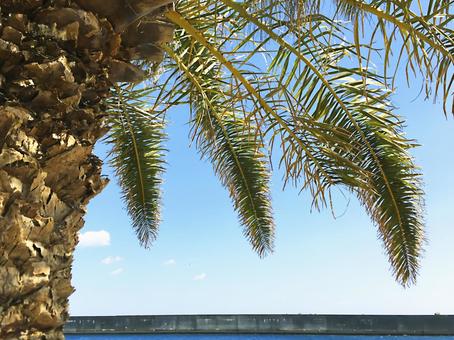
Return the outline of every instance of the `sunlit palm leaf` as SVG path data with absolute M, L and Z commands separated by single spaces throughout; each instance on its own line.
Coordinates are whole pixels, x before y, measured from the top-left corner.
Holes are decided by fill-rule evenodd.
M 192 120 L 193 134 L 200 152 L 212 162 L 215 172 L 221 180 L 222 184 L 228 189 L 236 211 L 244 228 L 244 233 L 258 254 L 262 256 L 273 250 L 274 229 L 269 188 L 269 170 L 266 156 L 260 151 L 263 147 L 257 138 L 254 132 L 240 115 L 236 115 L 230 110 L 235 109 L 235 99 L 224 92 L 226 86 L 221 80 L 220 66 L 216 59 L 211 56 L 209 50 L 180 29 L 177 33 L 179 44 L 175 50 L 168 49 L 168 53 L 178 68 L 183 72 L 183 76 L 179 79 L 179 83 L 185 83 L 191 99 L 191 106 L 194 116 Z
M 118 87 L 113 99 L 110 103 L 109 114 L 110 133 L 108 137 L 108 142 L 113 145 L 110 162 L 115 171 L 122 193 L 122 197 L 127 207 L 128 213 L 131 218 L 133 227 L 141 244 L 148 248 L 156 237 L 160 220 L 160 210 L 162 175 L 165 169 L 164 152 L 163 142 L 166 137 L 163 131 L 164 125 L 162 119 L 143 109 L 141 99 L 146 96 L 146 91 L 140 89 L 136 91 L 131 90 L 126 91 Z
M 398 281 L 405 285 L 414 283 L 417 276 L 424 237 L 422 212 L 423 206 L 420 176 L 408 152 L 412 146 L 412 142 L 403 137 L 400 131 L 402 126 L 399 120 L 390 112 L 391 108 L 386 102 L 388 94 L 380 93 L 380 89 L 375 89 L 375 95 L 368 97 L 367 101 L 363 98 L 355 83 L 344 83 L 345 95 L 355 107 L 354 113 L 362 133 L 358 132 L 356 127 L 349 123 L 341 123 L 342 128 L 349 132 L 349 138 L 352 148 L 350 155 L 344 154 L 349 157 L 365 171 L 362 179 L 366 185 L 348 185 L 351 189 L 357 193 L 360 201 L 365 207 L 378 227 L 379 235 L 383 242 L 393 271 Z M 345 168 L 336 168 L 339 174 L 345 173 Z M 380 120 L 387 123 L 380 125 Z M 377 108 L 381 108 L 381 112 L 377 112 Z M 367 145 L 363 142 L 366 137 Z M 369 119 L 374 116 L 378 119 Z
M 361 51 L 361 41 L 364 40 L 369 46 L 380 48 L 379 57 L 384 57 L 384 75 L 392 78 L 393 82 L 404 73 L 410 84 L 412 75 L 420 75 L 424 82 L 427 97 L 435 97 L 441 93 L 446 113 L 448 109 L 447 105 L 450 98 L 453 79 L 452 70 L 454 63 L 454 32 L 452 25 L 454 17 L 451 12 L 453 4 L 452 0 L 409 1 L 389 0 L 335 0 L 331 17 L 342 17 L 357 23 L 353 29 L 357 38 L 355 42 L 357 50 Z M 270 15 L 271 8 L 282 16 L 290 22 L 289 26 L 296 32 L 305 22 L 300 18 L 313 18 L 323 12 L 331 12 L 322 5 L 326 4 L 318 0 L 301 1 L 297 0 L 287 0 L 283 2 L 270 1 L 260 1 L 262 12 L 256 10 L 249 14 L 263 17 L 267 22 L 276 20 L 278 16 L 274 14 Z M 238 3 L 248 7 L 258 1 L 245 1 Z M 369 51 L 364 54 L 367 58 L 366 64 L 371 63 Z M 345 25 L 343 30 L 347 35 L 352 29 Z M 398 72 L 402 65 L 405 72 Z
M 379 55 L 382 48 L 386 74 L 396 45 L 401 49 L 395 64 L 406 63 L 408 69 L 420 70 L 426 77 L 428 93 L 433 82 L 437 92 L 441 88 L 446 101 L 450 85 L 449 69 L 452 65 L 452 37 L 448 25 L 450 16 L 434 19 L 439 13 L 447 13 L 445 1 L 431 0 L 424 15 L 413 14 L 411 5 L 395 1 L 372 1 L 338 0 L 333 14 L 322 15 L 319 1 L 298 2 L 302 8 L 292 7 L 292 1 L 276 4 L 270 1 L 185 0 L 176 3 L 176 11 L 169 11 L 164 15 L 177 26 L 174 45 L 162 47 L 168 52 L 162 67 L 161 82 L 143 88 L 151 93 L 150 106 L 155 114 L 163 117 L 170 108 L 182 104 L 190 104 L 191 136 L 200 152 L 213 163 L 215 172 L 229 191 L 247 236 L 260 255 L 272 249 L 274 227 L 269 196 L 269 169 L 266 148 L 279 159 L 287 182 L 311 191 L 314 207 L 331 206 L 330 192 L 333 187 L 343 187 L 355 192 L 377 226 L 396 279 L 404 285 L 415 282 L 424 238 L 422 215 L 422 193 L 419 174 L 408 152 L 415 144 L 404 138 L 401 131 L 402 125 L 389 102 L 390 91 L 385 84 L 391 83 L 371 66 L 374 56 Z M 369 29 L 362 19 L 368 16 L 375 18 Z M 353 21 L 353 25 L 337 20 L 339 14 Z M 377 40 L 380 35 L 383 39 L 383 47 Z M 129 144 L 137 138 L 129 135 Z M 148 122 L 157 123 L 153 115 Z
M 220 178 L 223 185 L 228 188 L 236 210 L 239 215 L 241 223 L 244 227 L 244 233 L 258 254 L 262 256 L 273 250 L 274 231 L 269 184 L 270 177 L 267 158 L 260 150 L 255 134 L 249 130 L 243 120 L 226 112 L 221 120 L 211 121 L 216 135 L 211 138 L 199 138 L 199 146 L 203 155 L 209 158 L 213 164 L 215 172 Z
M 304 187 L 310 187 L 315 202 L 325 203 L 327 199 L 325 192 L 330 190 L 333 185 L 344 185 L 356 192 L 378 227 L 397 279 L 404 285 L 415 280 L 423 238 L 420 206 L 421 194 L 414 166 L 405 150 L 412 145 L 398 134 L 400 123 L 389 111 L 387 100 L 388 94 L 367 85 L 368 79 L 375 80 L 375 86 L 383 87 L 378 76 L 364 69 L 348 69 L 337 66 L 342 60 L 345 51 L 352 53 L 358 50 L 352 45 L 346 45 L 331 30 L 326 33 L 331 36 L 325 39 L 322 31 L 318 30 L 317 43 L 302 41 L 297 47 L 283 40 L 291 31 L 280 30 L 282 24 L 276 23 L 276 27 L 266 25 L 250 15 L 239 5 L 229 0 L 221 0 L 240 16 L 256 26 L 275 42 L 279 48 L 270 65 L 270 71 L 277 75 L 276 79 L 269 82 L 269 89 L 260 84 L 261 79 L 246 78 L 245 73 L 238 68 L 239 64 L 231 60 L 210 43 L 206 35 L 175 13 L 169 13 L 168 17 L 186 30 L 216 58 L 232 75 L 244 89 L 253 104 L 258 106 L 255 113 L 261 113 L 273 133 L 272 139 L 280 135 L 283 152 L 282 163 L 285 167 L 287 176 L 297 182 L 302 178 Z M 402 143 L 389 143 L 387 138 L 381 138 L 386 131 L 389 138 L 398 138 Z M 402 162 L 395 167 L 392 162 Z M 295 40 L 300 42 L 298 36 L 293 35 Z M 253 49 L 250 54 L 258 53 Z

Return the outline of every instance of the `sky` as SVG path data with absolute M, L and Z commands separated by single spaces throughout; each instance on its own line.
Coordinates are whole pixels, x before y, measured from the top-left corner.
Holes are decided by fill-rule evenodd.
M 405 289 L 394 280 L 375 228 L 364 210 L 353 196 L 336 195 L 334 217 L 330 210 L 311 211 L 311 197 L 292 188 L 282 189 L 281 173 L 275 172 L 272 179 L 272 195 L 276 228 L 275 252 L 262 260 L 254 253 L 242 234 L 242 230 L 227 193 L 213 174 L 210 163 L 202 160 L 188 141 L 187 108 L 173 111 L 169 117 L 168 166 L 164 179 L 162 222 L 158 238 L 149 251 L 139 246 L 120 197 L 120 193 L 111 168 L 105 163 L 103 172 L 112 179 L 107 188 L 89 203 L 85 226 L 81 231 L 73 267 L 73 285 L 77 291 L 70 297 L 70 314 L 76 315 L 275 313 L 416 314 L 454 314 L 454 217 L 454 165 L 452 133 L 454 118 L 444 116 L 440 102 L 425 101 L 422 95 L 418 97 L 419 87 L 409 88 L 400 83 L 393 101 L 407 121 L 405 130 L 408 137 L 417 139 L 421 146 L 413 151 L 416 163 L 422 167 L 426 202 L 426 230 L 428 239 L 417 284 Z M 99 143 L 95 152 L 105 161 L 107 147 Z

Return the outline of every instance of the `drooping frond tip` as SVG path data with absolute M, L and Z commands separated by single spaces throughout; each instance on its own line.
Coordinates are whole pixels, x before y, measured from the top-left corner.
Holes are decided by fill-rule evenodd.
M 402 137 L 398 120 L 387 103 L 388 92 L 381 76 L 368 67 L 366 58 L 360 52 L 375 48 L 358 43 L 362 32 L 357 32 L 358 39 L 353 43 L 344 38 L 347 25 L 321 15 L 311 15 L 302 27 L 297 27 L 291 22 L 274 17 L 266 11 L 256 11 L 242 3 L 230 0 L 223 0 L 216 6 L 209 0 L 201 7 L 199 2 L 181 2 L 177 11 L 169 11 L 164 15 L 178 26 L 175 44 L 167 50 L 169 56 L 165 84 L 170 88 L 165 95 L 167 108 L 182 102 L 191 103 L 193 135 L 202 154 L 212 161 L 215 171 L 229 191 L 246 233 L 254 248 L 262 254 L 271 248 L 274 225 L 270 205 L 263 212 L 254 208 L 269 202 L 269 174 L 259 175 L 269 167 L 262 151 L 261 141 L 278 139 L 282 148 L 282 164 L 288 176 L 296 184 L 303 183 L 302 188 L 310 188 L 315 201 L 326 201 L 325 193 L 333 186 L 346 186 L 357 194 L 377 226 L 397 280 L 405 285 L 414 281 L 418 269 L 423 240 L 421 206 L 421 191 L 415 166 L 407 153 L 412 143 Z M 271 62 L 266 73 L 255 65 L 257 54 L 262 52 Z M 361 66 L 355 67 L 344 57 L 353 55 Z M 343 10 L 350 16 L 357 15 L 354 6 Z M 415 47 L 427 46 L 425 38 L 416 41 Z M 379 82 L 378 91 L 368 86 L 368 82 Z M 243 32 L 244 27 L 254 26 L 252 33 Z M 400 31 L 408 32 L 406 23 Z
M 341 151 L 345 158 L 350 160 L 359 167 L 362 171 L 352 173 L 356 180 L 349 183 L 350 189 L 357 193 L 359 200 L 365 207 L 378 229 L 378 234 L 383 243 L 393 274 L 398 282 L 404 286 L 408 286 L 416 282 L 425 239 L 424 232 L 423 207 L 423 193 L 420 174 L 409 152 L 414 146 L 413 142 L 405 138 L 400 131 L 402 124 L 399 118 L 393 112 L 387 101 L 389 93 L 382 91 L 383 87 L 373 88 L 368 88 L 369 94 L 367 99 L 362 97 L 360 92 L 352 84 L 347 82 L 339 85 L 344 89 L 344 96 L 352 103 L 351 121 L 345 121 L 341 126 L 346 131 L 351 148 L 348 152 Z M 344 168 L 336 169 L 339 175 L 351 171 Z
M 242 119 L 226 113 L 222 118 L 210 121 L 214 132 L 213 138 L 203 139 L 199 134 L 199 147 L 203 155 L 207 156 L 212 163 L 215 171 L 222 183 L 228 190 L 236 211 L 243 226 L 245 235 L 259 256 L 264 256 L 273 251 L 274 241 L 274 221 L 272 213 L 271 201 L 269 184 L 270 180 L 270 173 L 266 156 L 261 152 L 261 144 L 257 142 L 257 137 L 247 126 Z
M 191 123 L 199 151 L 212 162 L 214 170 L 224 186 L 228 189 L 235 209 L 243 226 L 245 236 L 250 242 L 253 248 L 261 257 L 272 251 L 274 238 L 274 223 L 272 212 L 269 188 L 269 181 L 270 177 L 267 157 L 264 155 L 261 140 L 257 138 L 257 129 L 244 119 L 244 107 L 239 109 L 237 114 L 227 110 L 237 105 L 237 97 L 227 94 L 222 72 L 222 64 L 200 40 L 182 30 L 177 30 L 176 35 L 178 42 L 173 49 L 166 50 L 175 64 L 183 73 L 177 80 L 178 84 L 189 94 L 193 116 Z
M 148 248 L 156 238 L 160 220 L 161 191 L 162 175 L 165 170 L 165 161 L 163 157 L 165 150 L 162 144 L 166 137 L 163 130 L 164 124 L 161 119 L 142 109 L 134 99 L 134 92 L 124 92 L 115 96 L 109 111 L 110 134 L 107 139 L 112 146 L 110 163 L 115 170 L 122 193 L 122 197 L 125 203 L 135 231 L 141 245 Z

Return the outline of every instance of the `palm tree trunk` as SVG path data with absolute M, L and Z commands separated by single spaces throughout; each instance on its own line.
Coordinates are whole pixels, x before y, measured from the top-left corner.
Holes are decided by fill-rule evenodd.
M 99 119 L 94 118 L 89 130 L 81 131 L 71 128 L 72 122 L 67 122 L 69 126 L 56 127 L 51 116 L 47 120 L 41 115 L 35 115 L 30 111 L 20 106 L 2 106 L 0 110 L 0 123 L 2 134 L 2 152 L 0 156 L 0 204 L 1 209 L 0 228 L 0 304 L 0 338 L 21 336 L 25 339 L 41 339 L 44 334 L 50 339 L 62 338 L 62 326 L 67 317 L 68 297 L 73 291 L 71 284 L 71 274 L 72 254 L 77 242 L 77 233 L 83 225 L 83 217 L 88 200 L 100 191 L 108 181 L 100 176 L 101 162 L 92 153 L 93 144 L 102 131 L 99 127 Z M 87 140 L 82 135 L 93 133 L 93 137 Z M 50 127 L 51 131 L 42 131 L 44 127 Z
M 139 81 L 144 75 L 142 70 L 131 64 L 130 59 L 138 58 L 156 61 L 162 55 L 158 44 L 170 40 L 172 28 L 164 23 L 154 24 L 153 34 L 147 35 L 137 28 L 142 19 L 146 17 L 148 25 L 158 15 L 160 7 L 166 5 L 168 1 L 133 0 L 112 2 L 123 7 L 127 1 L 130 9 L 122 11 L 120 7 L 111 13 L 102 5 L 110 1 L 30 0 L 1 0 L 0 17 L 0 291 L 0 339 L 63 339 L 62 327 L 68 316 L 68 298 L 74 289 L 71 285 L 71 269 L 73 253 L 87 204 L 108 182 L 101 175 L 101 161 L 92 154 L 94 143 L 106 133 L 102 100 L 109 95 L 109 87 L 116 81 Z

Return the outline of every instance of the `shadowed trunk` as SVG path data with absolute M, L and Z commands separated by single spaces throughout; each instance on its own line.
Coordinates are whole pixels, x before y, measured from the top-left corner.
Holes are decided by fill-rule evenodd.
M 135 58 L 158 62 L 163 55 L 159 45 L 171 39 L 174 28 L 160 18 L 160 13 L 170 1 L 128 0 L 71 1 L 67 0 L 1 0 L 0 51 L 0 300 L 0 339 L 63 339 L 62 327 L 68 316 L 68 297 L 73 291 L 71 280 L 72 255 L 77 242 L 77 233 L 83 225 L 83 216 L 89 200 L 101 191 L 108 181 L 101 176 L 101 161 L 92 154 L 94 143 L 108 131 L 104 124 L 103 99 L 108 96 L 110 86 L 117 81 L 137 82 L 145 76 L 143 71 L 129 62 Z

